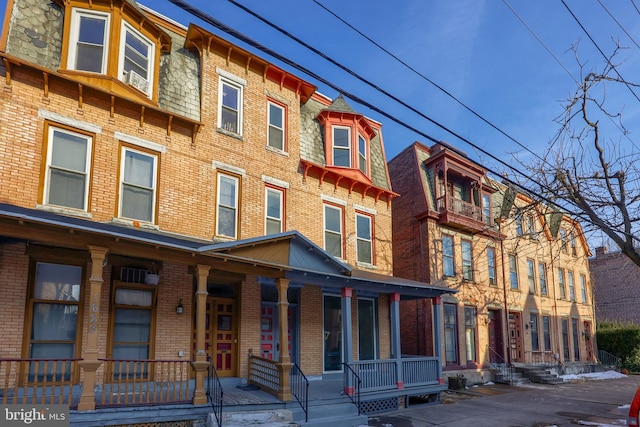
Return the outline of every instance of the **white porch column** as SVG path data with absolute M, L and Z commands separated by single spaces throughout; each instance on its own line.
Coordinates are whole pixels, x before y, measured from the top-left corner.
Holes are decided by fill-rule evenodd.
M 434 355 L 438 358 L 439 362 L 438 367 L 438 380 L 439 384 L 444 384 L 444 378 L 442 372 L 442 365 L 443 367 L 442 358 L 442 322 L 441 318 L 442 314 L 442 302 L 441 297 L 432 298 L 433 306 L 433 323 L 434 345 Z
M 401 355 L 400 326 L 400 310 L 399 306 L 400 298 L 400 293 L 393 293 L 389 295 L 390 303 L 391 329 L 390 333 L 391 335 L 391 355 L 396 361 L 396 382 L 398 390 L 404 388 Z

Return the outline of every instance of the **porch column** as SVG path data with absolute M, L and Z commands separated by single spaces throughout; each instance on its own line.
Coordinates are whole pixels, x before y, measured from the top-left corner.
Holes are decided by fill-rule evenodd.
M 443 363 L 442 362 L 442 349 L 441 345 L 442 341 L 442 327 L 441 322 L 442 302 L 441 297 L 432 298 L 433 306 L 433 323 L 434 345 L 434 355 L 439 359 L 438 368 L 438 380 L 439 384 L 444 384 L 444 378 L 442 372 Z
M 208 293 L 207 288 L 207 280 L 209 273 L 211 267 L 206 265 L 196 265 L 197 275 L 196 306 L 196 349 L 192 366 L 195 372 L 195 389 L 192 403 L 195 405 L 203 405 L 207 403 L 207 399 L 205 387 L 205 380 L 209 364 L 205 349 L 206 315 L 206 305 Z
M 401 355 L 400 328 L 400 310 L 399 306 L 400 298 L 400 293 L 393 293 L 389 295 L 390 301 L 391 329 L 391 355 L 396 361 L 396 367 L 397 389 L 404 389 Z
M 349 364 L 353 361 L 352 356 L 353 352 L 352 333 L 352 314 L 351 305 L 353 289 L 348 287 L 342 288 L 341 310 L 342 312 L 343 354 L 343 359 L 344 363 Z M 345 393 L 350 396 L 353 396 L 355 391 L 352 381 L 352 376 L 345 371 Z
M 280 401 L 291 401 L 292 397 L 290 385 L 290 373 L 292 365 L 288 347 L 288 338 L 289 334 L 288 327 L 288 306 L 289 306 L 287 294 L 289 283 L 289 279 L 277 279 L 276 284 L 278 295 L 278 303 L 277 303 L 279 327 L 279 347 L 278 365 L 280 372 L 280 382 L 281 386 L 277 396 Z
M 91 258 L 91 275 L 89 279 L 90 286 L 89 295 L 89 320 L 87 338 L 87 342 L 83 349 L 79 365 L 83 371 L 84 381 L 82 388 L 82 392 L 78 406 L 78 410 L 94 410 L 96 405 L 94 388 L 96 384 L 96 372 L 102 363 L 98 359 L 98 342 L 100 314 L 101 288 L 104 281 L 102 275 L 103 265 L 108 249 L 106 248 L 94 246 L 88 246 Z

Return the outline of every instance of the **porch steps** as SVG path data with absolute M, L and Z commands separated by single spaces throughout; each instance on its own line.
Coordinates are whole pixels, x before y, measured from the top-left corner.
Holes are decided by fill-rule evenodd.
M 523 376 L 523 374 L 518 372 L 514 372 L 511 374 L 511 378 L 509 378 L 509 374 L 501 371 L 495 371 L 494 376 L 494 382 L 502 384 L 516 385 L 520 385 L 532 383 L 528 377 Z
M 533 365 L 535 366 L 518 366 L 516 369 L 517 372 L 528 378 L 531 382 L 536 383 L 553 385 L 560 384 L 564 383 L 564 380 L 557 375 L 550 372 L 552 371 L 548 368 Z

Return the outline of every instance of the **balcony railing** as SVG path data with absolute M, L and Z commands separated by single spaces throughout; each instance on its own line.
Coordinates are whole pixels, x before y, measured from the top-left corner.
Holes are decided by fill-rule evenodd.
M 473 204 L 451 196 L 442 196 L 436 200 L 437 204 L 437 208 L 439 212 L 449 212 L 469 218 L 479 222 L 483 222 L 482 212 L 482 208 Z
M 188 403 L 192 401 L 194 389 L 194 382 L 190 380 L 192 369 L 190 360 L 133 360 L 101 359 L 104 364 L 105 377 L 102 382 L 102 390 L 96 394 L 96 407 L 113 406 L 134 406 L 150 404 L 167 404 Z
M 74 380 L 74 376 L 76 372 L 78 359 L 44 359 L 22 358 L 0 358 L 0 403 L 5 404 L 64 404 L 74 407 L 78 402 L 80 395 L 80 388 Z

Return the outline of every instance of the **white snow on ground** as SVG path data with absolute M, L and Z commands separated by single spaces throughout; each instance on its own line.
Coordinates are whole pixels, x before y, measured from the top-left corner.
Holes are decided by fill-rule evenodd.
M 577 422 L 580 425 L 592 426 L 603 427 L 615 427 L 626 426 L 626 421 L 624 420 L 618 420 L 619 424 L 618 423 L 614 424 L 601 424 L 603 423 L 584 421 L 581 420 Z
M 611 370 L 611 371 L 593 373 L 573 374 L 563 375 L 559 376 L 566 381 L 575 380 L 585 379 L 592 380 L 598 380 L 613 379 L 624 378 L 628 376 L 615 371 Z

